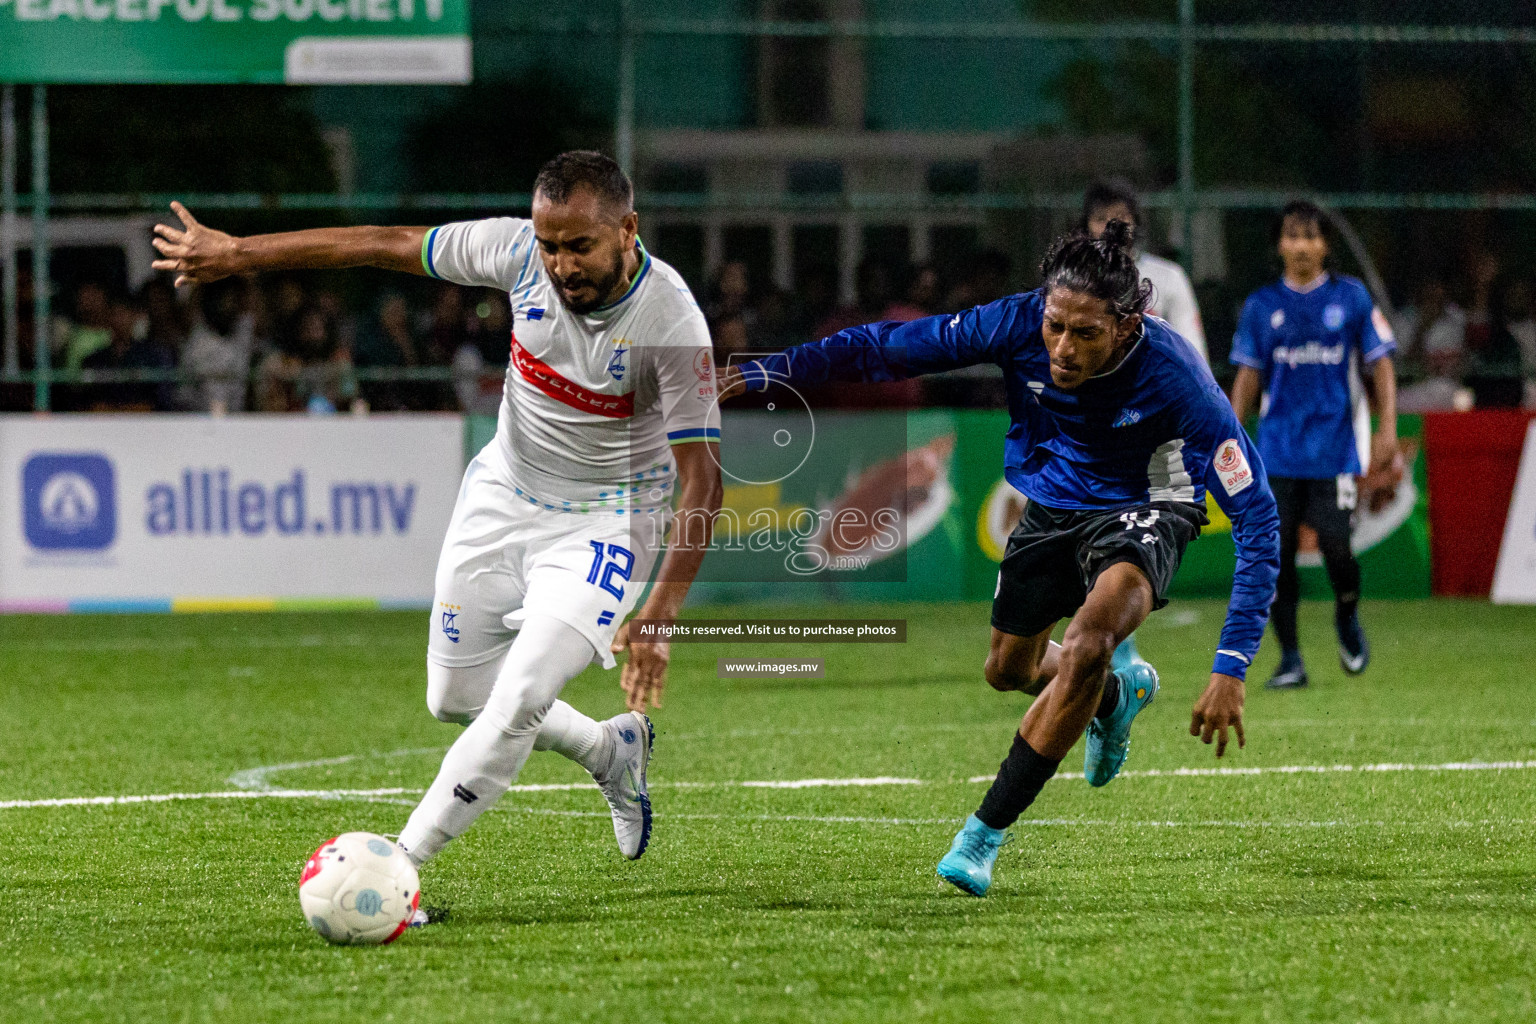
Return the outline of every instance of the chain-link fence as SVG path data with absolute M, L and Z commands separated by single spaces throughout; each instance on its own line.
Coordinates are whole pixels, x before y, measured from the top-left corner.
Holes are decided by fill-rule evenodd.
M 197 194 L 174 192 L 183 181 L 102 167 L 49 195 L 20 167 L 17 206 L 42 231 L 68 237 L 69 225 L 152 215 L 175 197 L 238 231 L 379 220 L 420 222 L 527 210 L 528 168 L 559 146 L 587 141 L 609 147 L 634 174 L 649 247 L 684 272 L 733 344 L 782 345 L 846 317 L 937 309 L 1031 283 L 1031 267 L 1049 236 L 1074 224 L 1088 180 L 1120 175 L 1140 189 L 1148 217 L 1142 244 L 1180 260 L 1193 278 L 1218 368 L 1242 297 L 1276 271 L 1269 222 L 1285 198 L 1308 193 L 1342 214 L 1359 242 L 1337 248 L 1336 265 L 1380 282 L 1381 302 L 1401 308 L 1413 333 L 1450 307 L 1484 333 L 1466 372 L 1518 376 L 1521 359 L 1502 329 L 1526 316 L 1536 215 L 1536 9 L 1507 3 L 1118 0 L 1088 9 L 1063 1 L 917 3 L 906 0 L 753 0 L 640 4 L 616 0 L 562 18 L 529 1 L 475 10 L 476 85 L 465 91 L 320 88 L 306 94 L 331 174 L 320 189 L 215 190 L 236 174 L 206 175 Z M 5 382 L 46 402 L 55 383 L 79 383 L 84 366 L 41 367 L 16 334 L 6 342 Z M 446 402 L 456 376 L 435 351 L 436 364 L 360 366 L 358 376 L 436 388 L 434 402 Z M 376 321 L 384 299 L 374 277 L 329 284 L 356 319 Z M 37 338 L 55 315 L 43 288 L 28 327 Z M 52 148 L 79 150 L 82 133 L 56 119 Z M 94 371 L 175 379 L 177 366 Z M 405 290 L 416 321 L 438 300 Z M 73 317 L 72 280 L 59 282 L 59 312 Z M 16 151 L 35 139 L 22 118 Z M 323 181 L 297 171 L 272 181 Z

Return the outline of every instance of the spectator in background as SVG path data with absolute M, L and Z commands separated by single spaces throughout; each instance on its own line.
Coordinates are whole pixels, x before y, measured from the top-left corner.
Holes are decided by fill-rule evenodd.
M 245 279 L 229 278 L 212 284 L 199 286 L 194 293 L 194 322 L 181 353 L 180 365 L 187 378 L 183 384 L 179 403 L 185 408 L 218 414 L 244 410 L 251 363 L 255 345 L 255 317 L 251 308 L 251 287 Z
M 143 324 L 145 337 L 155 345 L 168 349 L 173 353 L 180 352 L 186 342 L 189 332 L 188 313 L 179 300 L 176 291 L 168 277 L 160 275 L 147 282 L 140 291 L 138 298 L 139 304 L 143 311 Z
M 501 401 L 504 376 L 510 356 L 510 340 L 513 333 L 509 300 L 506 294 L 494 289 L 482 289 L 476 295 L 476 301 L 466 321 L 467 328 L 464 342 L 455 354 L 452 362 L 455 392 L 460 410 L 485 415 L 497 415 Z
M 257 404 L 262 411 L 279 412 L 307 411 L 313 414 L 329 414 L 350 403 L 357 393 L 349 350 L 339 341 L 336 321 L 322 306 L 315 304 L 303 308 L 294 320 L 294 333 L 290 350 L 274 349 L 263 361 L 257 375 Z
M 832 264 L 818 263 L 805 268 L 801 273 L 795 290 L 800 302 L 795 330 L 798 335 L 796 343 L 810 339 L 817 324 L 831 315 L 838 305 L 839 277 L 837 268 Z
M 1119 220 L 1131 224 L 1137 248 L 1136 265 L 1143 278 L 1153 283 L 1153 293 L 1148 312 L 1163 319 L 1196 348 L 1203 360 L 1209 361 L 1207 342 L 1195 294 L 1188 276 L 1179 264 L 1144 251 L 1145 221 L 1136 190 L 1124 179 L 1117 178 L 1096 182 L 1089 186 L 1084 196 L 1080 228 L 1095 238 L 1101 237 L 1110 220 Z
M 908 322 L 930 315 L 938 311 L 938 303 L 940 295 L 940 284 L 938 274 L 930 265 L 905 268 L 900 296 L 886 307 L 880 318 L 887 321 Z
M 18 362 L 21 372 L 31 372 L 35 367 L 34 353 L 33 303 L 32 276 L 30 267 L 18 267 L 17 334 Z M 34 386 L 31 382 L 0 383 L 0 412 L 18 412 L 33 410 L 34 396 Z
M 746 351 L 752 347 L 751 333 L 756 317 L 751 305 L 753 290 L 748 266 L 744 261 L 730 260 L 723 264 L 710 287 L 704 307 L 704 311 L 713 341 L 716 363 L 727 366 L 732 356 Z
M 1012 261 L 1006 254 L 994 249 L 981 249 L 972 253 L 962 262 L 959 275 L 944 304 L 947 310 L 959 310 L 992 302 L 1010 293 L 1009 281 L 1012 269 Z
M 849 327 L 880 321 L 883 314 L 896 297 L 896 269 L 885 259 L 867 255 L 858 265 L 856 277 L 856 296 L 854 305 L 837 309 L 815 326 L 813 333 L 815 338 L 827 337 Z
M 1402 389 L 1399 400 L 1399 411 L 1417 413 L 1453 409 L 1468 402 L 1459 396 L 1464 365 L 1467 318 L 1462 309 L 1450 300 L 1444 282 L 1438 278 L 1428 278 L 1419 287 L 1416 304 L 1401 315 L 1401 335 L 1408 351 L 1408 363 L 1422 375 L 1423 379 Z
M 111 303 L 106 289 L 98 283 L 87 281 L 78 286 L 73 297 L 71 317 L 63 326 L 62 367 L 70 371 L 78 371 L 89 356 L 108 347 L 113 340 L 109 322 Z
M 775 351 L 808 340 L 811 325 L 806 314 L 804 306 L 793 293 L 775 288 L 764 294 L 756 307 L 747 341 L 752 351 Z
M 1464 339 L 1466 351 L 1473 355 L 1485 352 L 1494 344 L 1498 325 L 1495 310 L 1495 284 L 1499 275 L 1499 265 L 1496 255 L 1483 251 L 1473 261 L 1471 296 L 1467 309 Z
M 390 368 L 415 367 L 419 361 L 418 346 L 412 329 L 411 312 L 405 298 L 397 292 L 387 292 L 380 300 L 376 314 L 359 332 L 354 357 L 357 368 L 385 367 Z M 397 381 L 367 381 L 360 384 L 361 393 L 372 409 L 386 411 L 400 411 L 411 407 L 405 399 L 405 391 Z
M 1536 409 L 1536 305 L 1533 301 L 1531 283 L 1525 280 L 1517 279 L 1509 282 L 1504 291 L 1502 302 L 1502 328 L 1509 347 L 1518 359 L 1523 383 L 1523 406 L 1528 409 Z
M 175 350 L 149 334 L 146 316 L 139 305 L 122 299 L 109 302 L 107 317 L 111 339 L 109 345 L 86 357 L 81 368 L 85 370 L 126 371 L 169 371 L 175 368 Z M 94 385 L 86 389 L 86 407 L 93 411 L 170 411 L 175 408 L 173 385 L 169 382 L 134 382 L 124 381 Z
M 464 306 L 464 289 L 456 285 L 444 284 L 438 289 L 431 309 L 424 317 L 421 331 L 422 343 L 422 362 L 427 365 L 447 366 L 467 340 L 467 312 Z
M 259 314 L 255 329 L 257 336 L 267 338 L 277 349 L 290 353 L 296 350 L 297 321 L 300 314 L 308 303 L 308 297 L 301 280 L 291 275 L 282 275 L 272 283 L 264 303 L 252 303 L 253 312 Z

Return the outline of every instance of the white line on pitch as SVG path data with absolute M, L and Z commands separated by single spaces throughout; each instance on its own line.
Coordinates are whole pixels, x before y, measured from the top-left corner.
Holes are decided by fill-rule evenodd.
M 1254 776 L 1280 774 L 1316 774 L 1372 772 L 1381 773 L 1406 772 L 1473 771 L 1523 770 L 1536 769 L 1536 761 L 1513 760 L 1497 762 L 1451 762 L 1435 764 L 1386 763 L 1360 765 L 1338 765 L 1190 768 L 1131 770 L 1119 772 L 1118 778 L 1201 777 Z M 1060 779 L 1079 779 L 1084 776 L 1078 772 L 1062 772 L 1053 777 Z M 995 776 L 971 776 L 967 781 L 974 783 L 991 782 Z
M 365 789 L 247 789 L 215 792 L 54 798 L 0 801 L 0 810 L 41 807 L 100 806 L 217 799 L 300 798 L 318 799 L 418 795 L 422 790 L 396 787 Z M 1279 774 L 1378 773 L 1438 771 L 1495 771 L 1536 769 L 1536 761 L 1517 760 L 1496 762 L 1449 762 L 1437 764 L 1386 763 L 1361 765 L 1189 768 L 1145 770 L 1122 772 L 1123 777 L 1234 777 Z M 833 787 L 873 787 L 897 785 L 910 786 L 934 784 L 917 779 L 884 776 L 866 778 L 656 783 L 658 788 L 695 789 L 733 788 L 791 789 Z M 593 783 L 514 784 L 508 792 L 572 791 L 594 788 Z M 972 783 L 991 782 L 992 776 L 974 776 L 965 781 Z M 1081 773 L 1058 773 L 1057 779 L 1082 778 Z M 313 763 L 336 763 L 332 758 Z

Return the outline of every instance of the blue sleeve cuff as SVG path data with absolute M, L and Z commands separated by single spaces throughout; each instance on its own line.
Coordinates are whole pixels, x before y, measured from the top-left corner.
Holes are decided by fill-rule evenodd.
M 748 391 L 763 391 L 767 389 L 770 377 L 759 361 L 754 360 L 741 365 L 740 369 L 743 381 Z
M 1226 649 L 1222 649 L 1217 652 L 1212 671 L 1216 673 L 1232 676 L 1241 680 L 1245 679 L 1251 660 L 1240 653 Z
M 1242 366 L 1254 369 L 1260 371 L 1264 371 L 1265 367 L 1262 361 L 1237 352 L 1233 352 L 1230 357 L 1230 362 L 1236 365 Z

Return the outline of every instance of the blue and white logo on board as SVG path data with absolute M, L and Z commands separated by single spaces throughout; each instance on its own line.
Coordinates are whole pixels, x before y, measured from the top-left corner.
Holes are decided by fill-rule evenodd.
M 53 551 L 106 549 L 115 541 L 117 529 L 115 478 L 112 463 L 102 455 L 90 453 L 39 453 L 31 456 L 23 465 L 24 532 L 28 543 L 34 548 Z

